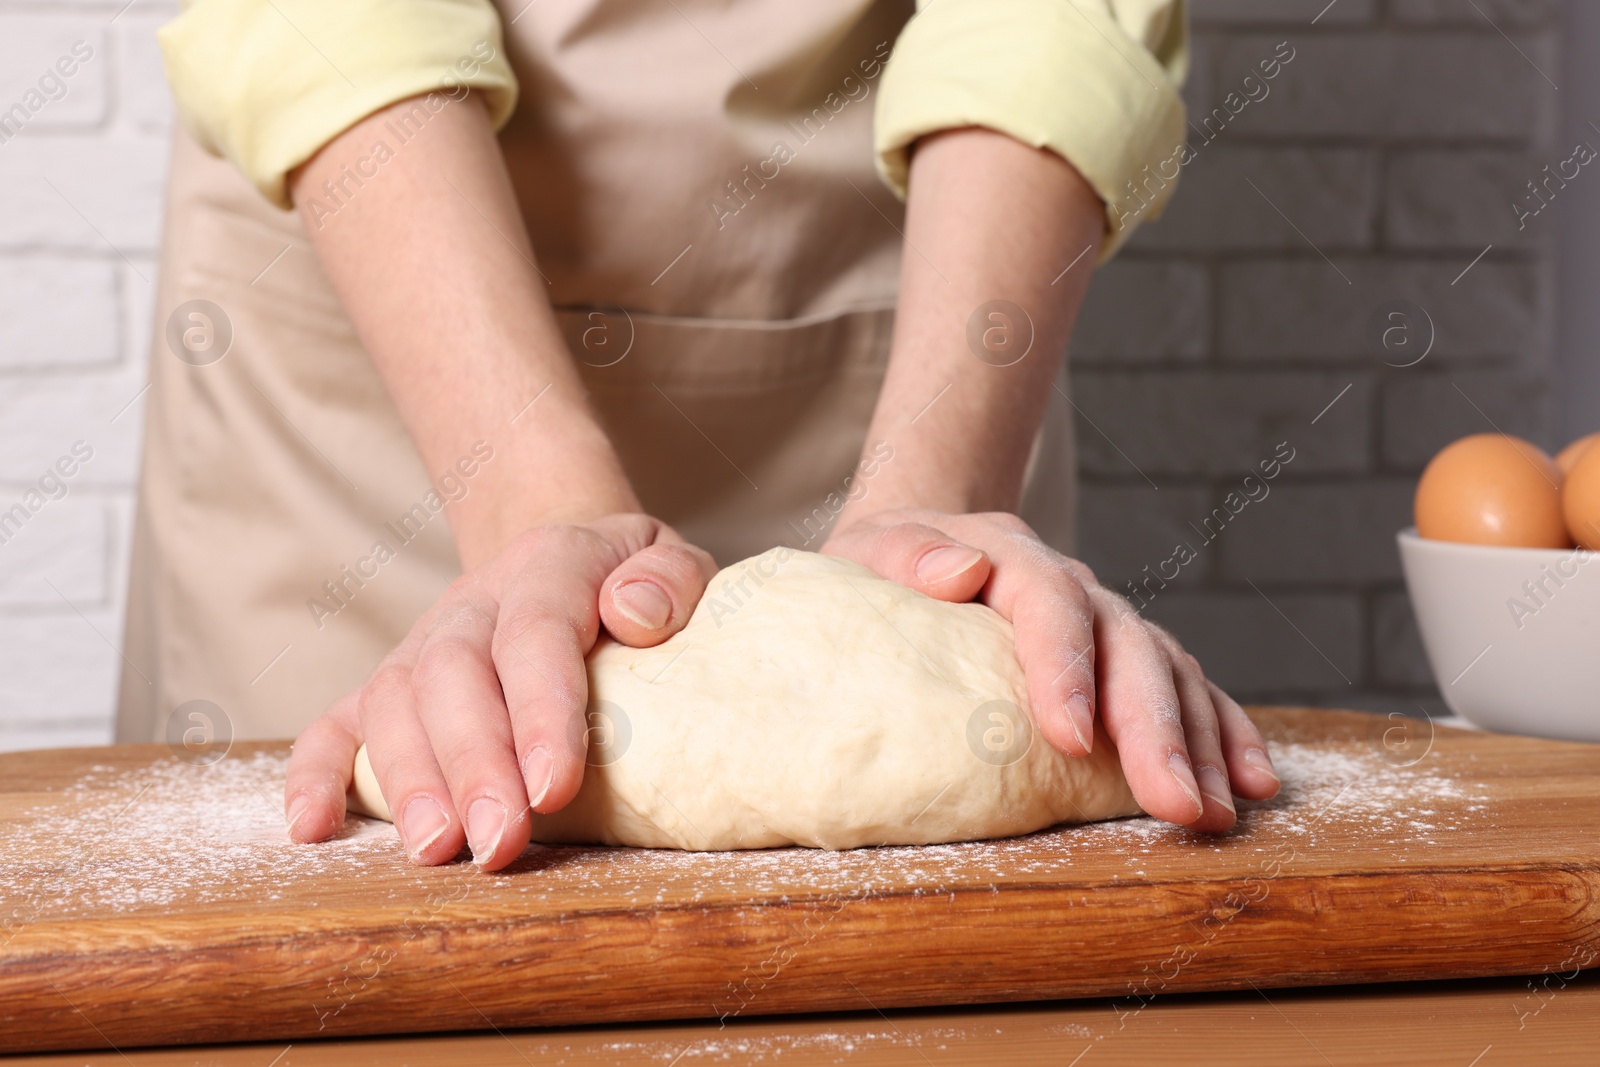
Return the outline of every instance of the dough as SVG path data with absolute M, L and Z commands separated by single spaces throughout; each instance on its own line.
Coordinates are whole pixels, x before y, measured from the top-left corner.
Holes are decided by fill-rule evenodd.
M 1028 833 L 1060 822 L 1096 820 L 1138 813 L 1108 737 L 1097 727 L 1092 755 L 1076 760 L 1053 750 L 1032 728 L 1010 624 L 985 605 L 937 602 L 845 560 L 780 547 L 725 569 L 714 580 L 684 630 L 655 649 L 633 649 L 603 637 L 590 656 L 589 763 L 579 796 L 559 813 L 533 816 L 533 840 L 706 850 L 751 849 L 794 844 L 828 849 L 972 840 Z M 388 817 L 363 748 L 358 758 L 354 791 L 362 807 Z

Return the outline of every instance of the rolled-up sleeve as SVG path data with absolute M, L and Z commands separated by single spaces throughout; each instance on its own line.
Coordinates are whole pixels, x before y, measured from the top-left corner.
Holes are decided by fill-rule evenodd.
M 1185 140 L 1185 113 L 1179 90 L 1187 70 L 1188 52 L 1185 0 L 919 0 L 920 10 L 901 33 L 883 76 L 876 112 L 875 143 L 880 174 L 903 198 L 907 189 L 911 147 L 919 136 L 968 125 L 990 128 L 1035 147 L 1050 149 L 1072 163 L 1107 205 L 1108 232 L 1099 254 L 1102 262 L 1121 246 L 1140 222 L 1158 217 L 1176 186 L 1176 158 Z
M 158 34 L 169 81 L 184 128 L 206 149 L 233 162 L 268 199 L 281 207 L 290 207 L 284 176 L 360 119 L 399 100 L 436 91 L 457 94 L 463 85 L 483 94 L 497 130 L 508 120 L 516 104 L 517 85 L 504 51 L 499 14 L 488 0 L 192 0 Z

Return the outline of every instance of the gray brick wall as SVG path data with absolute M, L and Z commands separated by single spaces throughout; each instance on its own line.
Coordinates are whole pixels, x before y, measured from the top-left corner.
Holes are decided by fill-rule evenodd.
M 1519 230 L 1509 205 L 1546 164 L 1565 158 L 1579 131 L 1557 131 L 1559 2 L 1545 0 L 1193 0 L 1196 60 L 1186 95 L 1194 118 L 1208 113 L 1285 40 L 1296 56 L 1187 166 L 1173 208 L 1097 278 L 1072 355 L 1079 401 L 1099 429 L 1080 426 L 1083 472 L 1080 550 L 1108 585 L 1147 577 L 1184 541 L 1200 552 L 1145 610 L 1177 633 L 1223 685 L 1242 699 L 1441 713 L 1404 591 L 1393 534 L 1408 522 L 1414 479 L 1435 450 L 1457 436 L 1498 427 L 1554 446 L 1550 360 L 1552 211 Z M 1373 342 L 1373 314 L 1395 299 L 1421 305 L 1433 322 L 1435 345 L 1416 366 Z M 1195 529 L 1281 440 L 1297 450 L 1264 499 L 1247 504 L 1208 544 Z
M 1223 684 L 1242 697 L 1407 710 L 1437 706 L 1400 582 L 1391 535 L 1406 519 L 1409 484 L 1436 447 L 1487 422 L 1551 445 L 1549 212 L 1518 233 L 1507 204 L 1574 135 L 1557 130 L 1555 0 L 1194 0 L 1196 57 L 1188 97 L 1196 115 L 1208 112 L 1285 39 L 1297 57 L 1187 168 L 1175 206 L 1098 278 L 1072 350 L 1078 401 L 1100 429 L 1083 425 L 1082 553 L 1106 580 L 1119 584 L 1162 562 L 1280 440 L 1294 446 L 1297 458 L 1150 602 L 1149 612 L 1184 637 Z M 94 52 L 19 134 L 0 147 L 0 511 L 14 503 L 79 439 L 94 448 L 93 460 L 0 551 L 0 749 L 108 740 L 118 654 L 169 109 L 152 30 L 176 10 L 174 0 L 0 0 L 0 110 L 12 104 L 79 40 Z M 1385 366 L 1367 334 L 1374 309 L 1402 297 L 1428 309 L 1439 335 L 1428 359 L 1404 370 Z

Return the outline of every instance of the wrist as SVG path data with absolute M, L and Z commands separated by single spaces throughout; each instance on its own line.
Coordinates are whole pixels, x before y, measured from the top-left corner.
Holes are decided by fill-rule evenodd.
M 483 464 L 471 490 L 447 509 L 462 566 L 469 570 L 489 560 L 529 528 L 552 524 L 587 524 L 607 515 L 640 512 L 642 507 L 607 437 L 596 424 L 583 420 L 559 428 L 548 424 L 518 432 L 514 425 L 494 453 L 493 461 Z
M 939 443 L 908 441 L 903 434 L 893 462 L 884 465 L 876 479 L 856 478 L 865 489 L 849 497 L 836 522 L 838 528 L 878 516 L 914 513 L 964 514 L 993 511 L 1015 511 L 1020 498 L 1021 474 L 997 469 L 978 470 L 956 457 L 941 456 Z

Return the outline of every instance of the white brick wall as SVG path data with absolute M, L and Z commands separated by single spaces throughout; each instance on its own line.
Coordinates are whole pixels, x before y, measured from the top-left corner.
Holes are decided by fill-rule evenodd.
M 144 384 L 170 109 L 152 32 L 177 9 L 169 0 L 78 2 L 0 0 L 0 112 L 12 108 L 79 42 L 93 51 L 61 84 L 46 83 L 46 99 L 16 135 L 0 141 L 0 386 L 0 512 L 18 503 L 56 461 L 82 440 L 94 453 L 66 482 L 66 495 L 44 504 L 0 550 L 0 749 L 97 743 L 109 740 L 125 599 L 126 565 L 142 411 L 138 397 Z
M 1079 401 L 1106 436 L 1083 426 L 1083 555 L 1111 583 L 1157 563 L 1281 439 L 1299 451 L 1266 500 L 1251 505 L 1149 609 L 1187 640 L 1222 682 L 1244 697 L 1409 710 L 1438 707 L 1399 580 L 1391 533 L 1406 520 L 1408 484 L 1439 445 L 1493 421 L 1549 445 L 1551 438 L 1549 243 L 1559 216 L 1547 212 L 1518 233 L 1507 203 L 1576 132 L 1558 130 L 1555 0 L 1194 0 L 1196 56 L 1188 100 L 1205 113 L 1285 39 L 1297 50 L 1265 99 L 1250 105 L 1188 168 L 1175 206 L 1096 281 L 1073 350 Z M 48 503 L 0 552 L 0 749 L 108 740 L 120 642 L 131 509 L 170 109 L 152 31 L 175 11 L 173 0 L 0 0 L 0 110 L 16 102 L 78 40 L 95 53 L 0 150 L 0 511 L 12 505 L 79 439 L 95 449 L 64 499 Z M 1427 307 L 1439 331 L 1434 351 L 1420 366 L 1384 367 L 1366 334 L 1373 309 L 1399 297 Z M 1457 284 L 1451 281 L 1489 243 L 1492 250 Z M 1310 420 L 1348 384 L 1352 388 L 1313 426 Z

